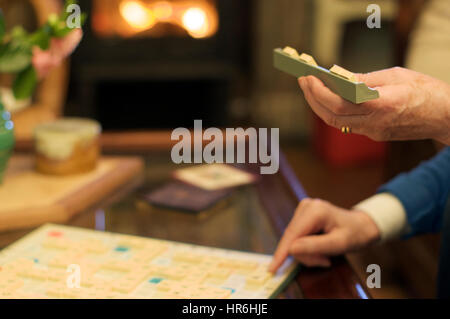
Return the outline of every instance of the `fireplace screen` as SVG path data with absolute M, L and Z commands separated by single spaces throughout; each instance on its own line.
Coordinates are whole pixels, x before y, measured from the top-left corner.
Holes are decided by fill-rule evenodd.
M 198 38 L 207 38 L 212 36 L 217 32 L 219 24 L 219 19 L 215 0 L 174 0 L 170 1 L 140 0 L 93 0 L 93 29 L 96 34 L 101 37 L 159 37 L 174 36 Z

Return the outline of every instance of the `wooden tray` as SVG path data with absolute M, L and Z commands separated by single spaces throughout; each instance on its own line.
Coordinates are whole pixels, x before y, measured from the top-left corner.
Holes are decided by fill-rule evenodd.
M 67 221 L 74 215 L 94 204 L 136 176 L 143 169 L 143 163 L 141 159 L 136 157 L 105 157 L 100 160 L 96 170 L 88 173 L 62 177 L 46 175 L 38 173 L 34 170 L 34 158 L 27 156 L 12 156 L 3 183 L 0 187 L 0 231 L 33 227 L 49 222 L 58 223 L 63 223 Z

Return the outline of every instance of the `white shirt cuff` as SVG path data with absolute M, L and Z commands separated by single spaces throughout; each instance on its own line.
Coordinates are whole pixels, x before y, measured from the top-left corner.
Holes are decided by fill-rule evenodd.
M 380 231 L 381 242 L 400 237 L 409 231 L 409 225 L 408 225 L 406 212 L 400 200 L 391 194 L 387 193 L 381 193 L 367 199 L 355 206 L 356 209 L 364 212 L 371 217 L 379 229 Z

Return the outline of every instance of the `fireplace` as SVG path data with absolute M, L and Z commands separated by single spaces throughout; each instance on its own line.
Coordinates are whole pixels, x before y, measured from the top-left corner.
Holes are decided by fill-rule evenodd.
M 203 119 L 205 125 L 223 126 L 229 124 L 229 106 L 246 84 L 250 68 L 250 50 L 251 1 L 233 0 L 174 0 L 170 1 L 140 0 L 81 0 L 80 4 L 90 17 L 86 26 L 84 39 L 72 60 L 71 90 L 69 96 L 68 115 L 88 116 L 98 119 L 107 130 L 166 128 L 192 125 L 194 119 Z
M 93 9 L 93 29 L 97 35 L 105 37 L 112 37 L 116 36 L 129 37 L 154 37 L 177 36 L 189 36 L 195 38 L 207 38 L 215 35 L 218 29 L 219 23 L 219 19 L 215 0 L 184 1 L 159 1 L 113 0 L 94 0 Z

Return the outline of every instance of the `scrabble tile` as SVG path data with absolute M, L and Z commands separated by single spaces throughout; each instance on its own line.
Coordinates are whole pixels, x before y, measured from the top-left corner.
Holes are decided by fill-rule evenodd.
M 198 285 L 196 286 L 192 286 L 190 290 L 190 294 L 195 296 L 196 298 L 205 299 L 223 299 L 227 298 L 231 295 L 231 291 L 229 289 L 225 289 L 204 285 Z
M 218 267 L 223 267 L 241 271 L 250 271 L 254 270 L 258 267 L 258 263 L 256 262 L 244 261 L 240 260 L 228 259 L 221 259 L 220 261 L 219 259 Z
M 203 268 L 214 267 L 218 266 L 220 262 L 220 260 L 226 260 L 228 259 L 220 258 L 205 258 L 198 266 L 199 268 Z
M 165 280 L 157 284 L 157 289 L 160 291 L 168 291 L 176 287 L 176 284 L 173 282 L 169 280 Z
M 146 280 L 149 276 L 147 274 L 143 273 L 130 273 L 120 278 L 120 281 L 126 282 L 139 284 Z
M 335 65 L 330 69 L 330 73 L 331 72 L 344 78 L 350 81 L 355 83 L 358 82 L 357 78 L 355 74 L 337 65 Z
M 205 295 L 197 292 L 191 291 L 186 297 L 186 299 L 205 299 Z
M 84 292 L 82 288 L 69 288 L 65 285 L 64 284 L 60 284 L 58 285 L 54 285 L 49 287 L 46 291 L 46 295 L 51 298 L 56 299 L 54 298 L 63 299 L 78 299 L 82 297 L 83 293 Z
M 54 249 L 69 250 L 75 245 L 72 241 L 65 238 L 55 237 L 48 237 L 43 241 L 42 246 L 45 248 Z
M 246 284 L 252 286 L 261 286 L 269 280 L 269 279 L 273 277 L 273 276 L 271 273 L 267 272 L 259 272 L 251 275 L 246 278 Z
M 63 269 L 48 269 L 46 273 L 46 279 L 49 281 L 54 281 L 61 282 L 66 281 L 67 278 L 69 274 Z
M 199 254 L 187 252 L 178 252 L 173 256 L 173 260 L 178 261 L 190 263 L 200 263 L 204 260 L 204 256 Z
M 101 296 L 102 299 L 127 299 L 126 297 L 127 295 L 119 292 L 109 291 L 105 291 Z M 130 296 L 128 296 L 128 298 L 133 299 L 135 299 Z
M 24 283 L 23 282 L 22 280 L 14 277 L 10 278 L 4 278 L 0 280 L 0 291 L 5 291 L 12 292 L 22 287 Z
M 107 287 L 108 286 L 108 282 L 104 279 L 96 278 L 92 277 L 82 276 L 81 279 L 80 285 L 85 288 L 90 288 L 103 289 Z
M 213 288 L 208 291 L 208 295 L 209 295 L 211 299 L 225 299 L 230 297 L 231 293 L 232 292 L 228 289 L 217 288 Z
M 107 286 L 101 287 L 96 286 L 85 290 L 83 293 L 83 298 L 88 299 L 107 299 L 112 295 L 116 295 L 114 296 L 121 295 L 117 292 L 112 291 L 110 287 Z
M 233 271 L 229 269 L 218 268 L 214 268 L 209 271 L 207 276 L 210 277 L 220 279 L 225 279 L 229 277 L 232 273 Z
M 295 49 L 291 47 L 287 46 L 283 49 L 283 53 L 284 52 L 289 55 L 295 58 L 299 58 L 299 55 L 296 49 Z
M 238 263 L 239 267 L 239 268 L 244 269 L 253 270 L 259 267 L 259 263 L 258 262 L 246 261 L 241 261 Z
M 128 294 L 135 290 L 138 285 L 141 282 L 137 281 L 130 281 L 122 279 L 121 280 L 114 282 L 111 287 L 113 291 L 120 292 L 126 294 Z
M 155 273 L 159 274 L 164 277 L 169 279 L 176 280 L 181 280 L 187 276 L 187 272 L 181 268 L 179 267 L 162 267 L 155 271 Z
M 131 236 L 123 235 L 118 242 L 118 246 L 128 247 L 141 249 L 145 247 L 147 244 L 145 241 L 145 240 L 135 237 Z
M 0 290 L 0 299 L 23 299 L 19 297 L 16 297 L 17 295 L 14 291 L 2 290 Z
M 34 267 L 34 262 L 29 259 L 23 258 L 19 258 L 15 260 L 15 261 L 7 263 L 4 265 L 3 266 L 4 271 L 11 272 L 16 272 L 20 270 L 28 269 Z
M 183 282 L 196 283 L 200 284 L 208 277 L 208 273 L 206 272 L 197 273 L 195 272 L 191 272 L 187 274 L 187 276 L 182 279 Z
M 69 265 L 78 263 L 81 255 L 80 253 L 68 252 L 69 253 L 62 254 L 56 257 L 55 257 L 48 262 L 48 266 L 53 267 L 66 269 Z
M 234 259 L 224 258 L 218 258 L 217 261 L 217 266 L 220 267 L 229 268 L 234 269 L 238 267 L 238 261 Z
M 47 281 L 48 277 L 48 271 L 46 270 L 31 268 L 29 269 L 24 269 L 17 272 L 17 275 L 20 277 L 32 279 L 36 280 Z
M 158 248 L 150 250 L 143 250 L 136 253 L 132 256 L 132 261 L 138 263 L 147 263 L 154 259 L 155 258 L 160 255 L 163 250 L 161 247 L 159 248 Z
M 177 288 L 177 289 L 170 290 L 168 294 L 170 299 L 186 299 L 189 295 L 189 291 L 184 289 Z
M 88 253 L 97 254 L 103 254 L 110 250 L 109 249 L 103 242 L 103 241 L 92 238 L 90 238 L 82 241 L 79 246 L 82 250 Z
M 317 66 L 319 66 L 318 65 L 314 58 L 311 56 L 305 53 L 302 53 L 299 57 L 299 59 L 303 61 L 310 65 Z
M 101 265 L 101 268 L 117 271 L 127 272 L 131 270 L 131 269 L 136 265 L 129 262 L 120 260 L 109 260 L 109 261 Z

